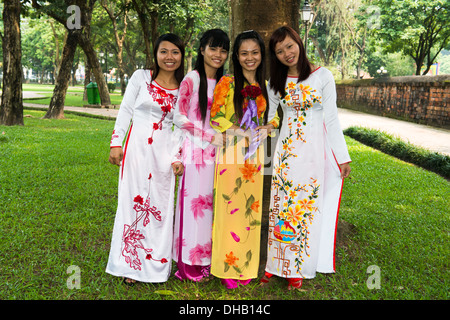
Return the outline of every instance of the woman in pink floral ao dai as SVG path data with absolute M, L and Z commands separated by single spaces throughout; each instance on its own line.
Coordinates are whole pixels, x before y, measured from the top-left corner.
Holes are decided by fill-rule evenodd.
M 174 119 L 175 125 L 182 129 L 184 134 L 183 152 L 182 154 L 185 171 L 179 182 L 179 186 L 176 211 L 174 233 L 173 259 L 177 262 L 178 269 L 174 276 L 182 280 L 187 279 L 198 282 L 208 276 L 211 260 L 211 236 L 213 212 L 213 189 L 216 149 L 215 145 L 222 145 L 223 139 L 222 135 L 210 127 L 210 112 L 215 85 L 222 75 L 229 49 L 229 39 L 224 31 L 217 29 L 205 31 L 200 41 L 198 56 L 194 70 L 187 74 L 180 86 L 180 92 L 176 107 Z

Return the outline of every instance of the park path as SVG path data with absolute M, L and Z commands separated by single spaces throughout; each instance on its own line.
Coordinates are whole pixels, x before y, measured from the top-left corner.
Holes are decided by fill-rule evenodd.
M 443 129 L 385 117 L 368 114 L 347 109 L 339 108 L 338 113 L 342 128 L 345 129 L 351 126 L 359 126 L 382 131 L 391 134 L 415 145 L 444 154 L 450 155 L 450 130 Z M 85 113 L 109 117 L 116 118 L 119 109 L 75 107 L 66 106 L 64 110 L 81 113 Z M 24 99 L 31 96 L 36 98 L 38 93 L 24 92 Z M 38 108 L 47 108 L 47 106 L 27 103 L 23 105 Z

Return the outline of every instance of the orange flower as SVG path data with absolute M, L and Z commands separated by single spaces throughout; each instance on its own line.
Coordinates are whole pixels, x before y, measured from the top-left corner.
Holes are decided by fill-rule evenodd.
M 290 222 L 295 226 L 301 221 L 302 216 L 304 213 L 304 211 L 301 211 L 301 209 L 299 205 L 296 205 L 294 209 L 292 206 L 288 208 L 289 211 L 286 216 L 286 220 Z
M 217 103 L 217 101 L 215 100 L 212 105 L 211 110 L 211 115 L 210 113 L 211 118 L 214 118 L 216 115 L 220 110 L 221 109 L 221 105 Z
M 228 76 L 223 76 L 219 82 L 216 86 L 214 92 L 214 100 L 211 111 L 211 117 L 214 117 L 219 110 L 220 112 L 220 107 L 224 105 L 225 103 L 225 99 L 227 96 L 230 90 L 230 84 L 233 80 L 233 78 Z
M 232 251 L 231 250 L 230 254 L 225 254 L 226 256 L 225 263 L 226 263 L 230 266 L 236 266 L 237 268 L 236 261 L 240 259 L 236 257 L 235 257 Z
M 249 164 L 248 162 L 245 162 L 244 167 L 238 169 L 242 172 L 244 179 L 249 180 L 252 182 L 254 182 L 253 176 L 258 172 L 256 165 Z
M 260 204 L 259 205 L 259 201 L 260 200 L 256 201 L 251 205 L 251 209 L 256 212 L 258 212 Z
M 307 100 L 306 99 L 306 96 L 311 94 L 311 87 L 309 85 L 305 85 L 301 84 L 300 83 L 299 88 L 301 92 L 303 101 Z
M 288 82 L 288 89 L 295 89 L 296 84 L 294 82 L 290 82 L 289 84 Z
M 299 204 L 301 209 L 305 210 L 312 211 L 312 205 L 313 205 L 315 201 L 313 200 L 307 200 L 306 198 L 302 200 L 299 200 L 298 203 Z
M 266 110 L 266 101 L 263 95 L 262 94 L 258 96 L 256 100 L 257 110 L 258 118 L 261 118 L 262 113 Z

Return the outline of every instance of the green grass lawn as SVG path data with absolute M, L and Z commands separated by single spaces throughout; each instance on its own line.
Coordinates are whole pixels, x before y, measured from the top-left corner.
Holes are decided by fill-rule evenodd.
M 36 92 L 40 94 L 46 98 L 39 99 L 24 99 L 23 102 L 26 103 L 40 104 L 49 106 L 51 98 L 53 94 L 54 85 L 28 84 L 23 84 L 23 91 L 29 91 Z M 66 96 L 64 105 L 67 106 L 83 107 L 84 105 L 88 104 L 88 101 L 83 101 L 83 97 L 84 87 L 81 85 L 77 86 L 69 86 Z M 110 93 L 111 104 L 116 105 L 120 105 L 123 97 L 120 93 L 120 90 L 116 89 L 113 93 Z
M 0 299 L 146 299 L 240 300 L 343 299 L 354 300 L 403 299 L 430 299 L 447 300 L 449 289 L 449 209 L 450 189 L 448 181 L 435 174 L 398 160 L 346 137 L 353 163 L 351 178 L 345 181 L 340 217 L 356 227 L 347 237 L 345 244 L 337 248 L 336 274 L 326 275 L 320 274 L 314 279 L 304 281 L 303 291 L 286 291 L 286 281 L 277 278 L 264 288 L 255 281 L 248 286 L 229 291 L 223 288 L 217 278 L 201 284 L 180 281 L 172 277 L 164 284 L 138 284 L 133 287 L 124 286 L 120 279 L 105 273 L 117 201 L 118 168 L 108 163 L 110 136 L 115 122 L 67 114 L 64 120 L 41 119 L 45 112 L 25 110 L 25 126 L 0 127 Z M 69 266 L 79 266 L 81 278 L 80 289 L 68 289 L 67 284 Z M 374 265 L 380 273 L 380 288 L 368 289 L 367 282 L 374 273 L 367 270 Z

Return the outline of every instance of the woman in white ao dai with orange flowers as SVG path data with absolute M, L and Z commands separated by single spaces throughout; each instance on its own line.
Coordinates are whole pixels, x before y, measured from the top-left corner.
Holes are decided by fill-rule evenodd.
M 298 34 L 287 26 L 274 31 L 269 45 L 272 57 L 271 76 L 268 87 L 269 97 L 269 118 L 276 110 L 279 103 L 283 111 L 283 122 L 274 155 L 269 220 L 268 250 L 266 272 L 261 281 L 268 282 L 271 276 L 275 275 L 288 279 L 289 288 L 300 288 L 304 278 L 313 278 L 317 272 L 330 273 L 335 271 L 334 260 L 334 246 L 336 226 L 343 180 L 350 173 L 350 159 L 337 115 L 335 83 L 331 72 L 322 67 L 313 67 L 308 61 Z

